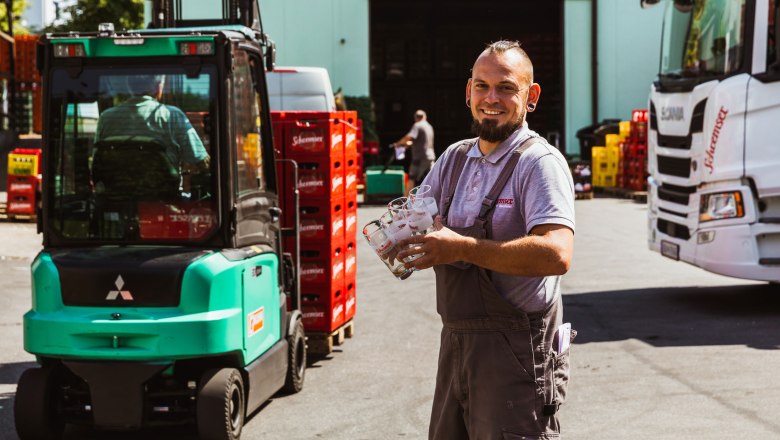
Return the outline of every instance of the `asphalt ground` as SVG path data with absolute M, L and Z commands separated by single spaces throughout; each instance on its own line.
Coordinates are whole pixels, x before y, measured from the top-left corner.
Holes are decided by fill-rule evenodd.
M 563 281 L 565 319 L 579 332 L 572 349 L 572 375 L 567 403 L 560 409 L 564 440 L 616 439 L 780 439 L 780 387 L 776 372 L 780 360 L 780 290 L 777 286 L 718 276 L 647 251 L 645 206 L 629 200 L 600 198 L 578 201 L 574 265 Z M 296 395 L 275 397 L 249 418 L 242 439 L 426 439 L 436 366 L 440 324 L 435 308 L 433 271 L 418 272 L 405 281 L 397 281 L 362 240 L 358 241 L 358 301 L 354 336 L 328 356 L 310 359 L 304 390 Z M 0 341 L 0 439 L 15 439 L 12 411 L 15 385 L 22 371 L 34 365 L 34 357 L 23 351 L 21 317 L 30 305 L 30 262 L 41 246 L 33 224 L 0 223 L 0 327 L 4 333 Z M 70 428 L 67 439 L 189 439 L 195 434 L 190 430 L 172 429 L 118 434 Z M 360 226 L 380 216 L 382 208 L 363 205 L 358 212 Z

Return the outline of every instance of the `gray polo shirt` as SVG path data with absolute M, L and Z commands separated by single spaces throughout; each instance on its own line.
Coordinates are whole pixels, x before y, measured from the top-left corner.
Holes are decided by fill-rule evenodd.
M 566 161 L 561 152 L 544 142 L 536 142 L 523 153 L 509 181 L 500 194 L 493 216 L 493 240 L 506 241 L 525 236 L 535 226 L 545 224 L 559 224 L 575 230 L 574 195 L 573 181 Z M 487 156 L 482 156 L 475 139 L 468 140 L 472 145 L 468 152 L 466 164 L 460 176 L 448 216 L 449 225 L 456 227 L 466 227 L 472 225 L 479 212 L 481 202 L 493 185 L 513 150 L 530 136 L 537 135 L 524 124 Z M 514 276 L 493 272 L 492 280 L 499 293 L 513 305 L 526 312 L 540 311 L 557 299 L 560 294 L 560 276 L 536 277 Z M 451 170 L 455 150 L 462 142 L 457 142 L 449 147 L 436 162 L 423 183 L 431 186 L 441 211 L 446 195 L 442 191 L 448 187 L 452 176 L 446 176 L 444 170 Z
M 409 136 L 413 139 L 411 147 L 412 160 L 416 161 L 427 160 L 435 161 L 434 140 L 434 133 L 431 124 L 426 120 L 422 120 L 415 123 L 407 134 Z

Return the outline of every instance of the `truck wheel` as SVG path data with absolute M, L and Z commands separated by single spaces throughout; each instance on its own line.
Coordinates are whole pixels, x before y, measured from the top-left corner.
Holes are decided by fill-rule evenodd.
M 306 347 L 304 329 L 301 319 L 297 319 L 295 323 L 292 334 L 287 337 L 288 343 L 288 362 L 287 375 L 283 391 L 288 394 L 293 394 L 301 391 L 303 387 L 306 365 Z
M 245 416 L 245 396 L 242 376 L 238 370 L 230 368 L 207 370 L 201 378 L 201 386 L 197 396 L 197 425 L 199 437 L 204 440 L 236 440 L 240 438 Z
M 24 371 L 19 380 L 17 387 L 14 408 L 15 427 L 18 435 L 22 440 L 35 439 L 61 439 L 64 431 L 64 424 L 60 416 L 56 411 L 57 406 L 55 389 L 57 384 L 57 379 L 53 368 L 35 368 Z

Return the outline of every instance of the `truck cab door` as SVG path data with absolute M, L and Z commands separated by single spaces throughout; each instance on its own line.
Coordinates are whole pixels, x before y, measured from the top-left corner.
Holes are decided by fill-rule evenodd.
M 758 46 L 753 58 L 766 57 L 754 61 L 754 66 L 758 64 L 762 72 L 751 77 L 748 89 L 745 137 L 746 142 L 745 163 L 745 175 L 752 179 L 761 198 L 780 195 L 780 180 L 777 176 L 777 171 L 780 167 L 780 144 L 777 133 L 777 122 L 780 118 L 780 57 L 777 48 L 777 42 L 780 37 L 777 33 L 777 29 L 780 25 L 777 20 L 780 13 L 780 2 L 769 2 L 769 11 L 756 11 L 756 28 L 754 45 Z M 780 214 L 780 209 L 770 215 Z M 762 39 L 766 44 L 760 45 Z M 760 14 L 766 14 L 763 18 Z

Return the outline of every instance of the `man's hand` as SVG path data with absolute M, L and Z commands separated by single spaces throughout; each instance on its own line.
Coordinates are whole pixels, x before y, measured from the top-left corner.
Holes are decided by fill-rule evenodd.
M 443 226 L 441 216 L 437 216 L 434 220 L 434 231 L 424 235 L 413 236 L 398 243 L 398 247 L 403 249 L 396 258 L 403 260 L 410 256 L 419 255 L 415 260 L 405 263 L 406 268 L 426 269 L 436 265 L 445 264 L 462 260 L 461 253 L 474 239 L 459 234 Z

